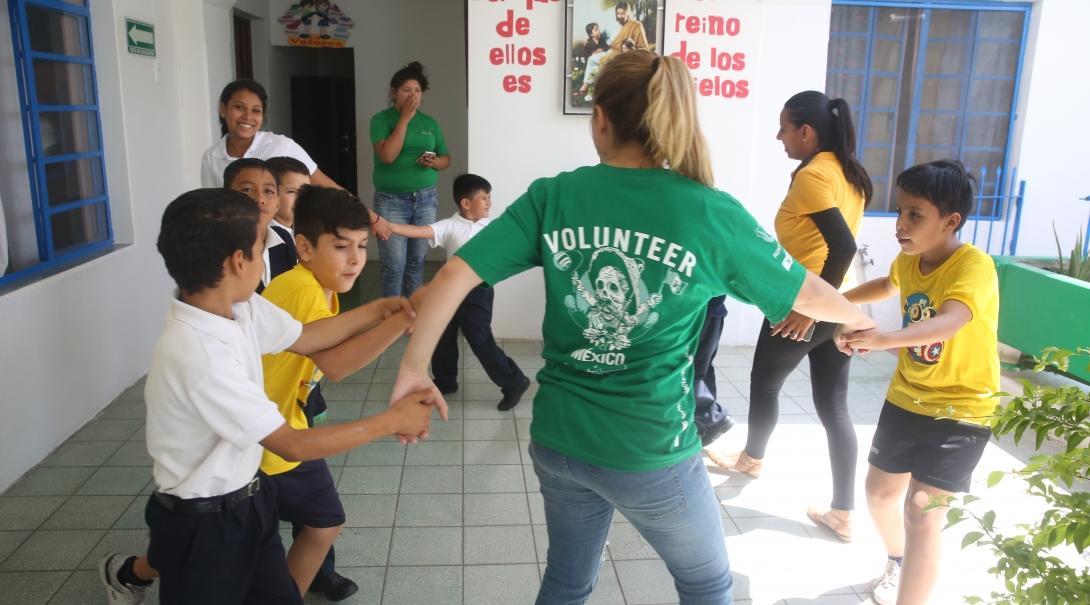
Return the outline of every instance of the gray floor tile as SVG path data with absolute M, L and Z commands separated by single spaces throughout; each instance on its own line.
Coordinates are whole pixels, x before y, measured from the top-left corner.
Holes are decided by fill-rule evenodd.
M 545 524 L 545 519 L 544 504 L 542 496 L 539 492 L 528 492 L 527 496 L 529 505 L 532 524 Z
M 30 605 L 46 603 L 49 599 L 58 589 L 70 574 L 70 571 L 55 571 L 31 573 L 24 572 L 14 573 L 0 573 L 0 584 L 3 588 L 0 592 L 0 605 Z
M 494 493 L 525 492 L 525 485 L 521 465 L 468 465 L 464 467 L 464 493 Z
M 338 605 L 378 605 L 382 602 L 383 586 L 386 567 L 343 567 L 338 559 L 337 572 L 342 575 L 353 580 L 359 587 L 359 591 L 347 599 L 335 602 Z M 328 600 L 318 593 L 311 592 L 306 595 L 306 603 L 309 605 L 330 604 L 334 602 Z
M 351 527 L 343 530 L 336 542 L 337 567 L 351 567 L 382 566 L 387 564 L 387 557 L 390 545 L 391 529 L 387 527 L 379 528 L 367 528 Z
M 345 509 L 346 517 L 345 527 L 392 527 L 397 500 L 397 495 L 341 495 L 341 499 Z
M 478 494 L 468 494 L 464 494 L 465 520 L 465 526 L 506 525 L 529 525 L 530 519 L 526 494 L 520 493 Z
M 99 441 L 103 442 L 110 441 L 124 441 L 129 439 L 143 426 L 143 421 L 138 419 L 97 419 L 90 422 L 69 439 L 70 442 L 85 441 Z
M 93 468 L 87 467 L 36 467 L 27 473 L 5 492 L 5 496 L 67 496 L 72 494 L 95 472 Z
M 62 505 L 66 498 L 59 496 L 39 496 L 15 497 L 1 496 L 0 501 L 0 531 L 19 530 L 35 530 Z
M 377 442 L 364 445 L 349 452 L 344 466 L 398 466 L 404 463 L 406 447 L 396 442 Z
M 535 472 L 532 464 L 523 464 L 523 474 L 526 485 L 526 491 L 529 493 L 539 493 L 540 489 L 540 484 L 536 472 Z
M 516 418 L 515 422 L 516 426 L 516 431 L 518 439 L 522 441 L 530 441 L 530 426 L 532 419 L 528 418 Z
M 64 444 L 44 460 L 40 465 L 51 467 L 68 466 L 89 467 L 96 467 L 101 465 L 121 446 L 123 442 L 73 442 Z
M 100 467 L 90 478 L 75 494 L 82 495 L 136 495 L 142 493 L 152 478 L 151 467 Z
M 123 400 L 119 399 L 114 401 L 103 410 L 98 417 L 101 419 L 136 419 L 143 420 L 146 416 L 146 404 L 141 400 Z
M 402 494 L 398 499 L 395 525 L 400 527 L 461 526 L 463 521 L 462 498 L 461 494 Z
M 370 467 L 345 467 L 341 473 L 337 486 L 339 494 L 398 494 L 402 476 L 402 466 L 372 466 Z
M 540 583 L 539 572 L 536 564 L 517 564 L 513 565 L 493 565 L 465 566 L 464 571 L 464 603 L 475 605 L 506 605 L 532 603 L 536 597 Z
M 0 571 L 25 571 L 70 570 L 75 569 L 106 532 L 101 530 L 85 530 L 45 531 L 36 532 L 5 560 Z
M 620 588 L 619 582 L 613 564 L 607 560 L 601 567 L 598 580 L 594 590 L 591 596 L 587 601 L 588 605 L 625 605 L 625 600 Z
M 401 494 L 462 494 L 463 476 L 463 466 L 405 466 L 401 486 Z
M 399 566 L 426 565 L 460 565 L 462 561 L 462 544 L 463 530 L 459 527 L 398 527 L 393 529 L 393 537 L 390 550 L 390 565 Z M 338 551 L 338 561 L 340 556 Z
M 342 453 L 331 456 L 325 459 L 328 466 L 332 468 L 337 467 L 344 467 L 348 456 L 348 452 L 342 452 Z
M 327 408 L 326 417 L 328 421 L 334 421 L 355 420 L 361 417 L 363 410 L 363 406 L 362 402 L 358 402 L 336 401 L 335 400 L 327 402 Z
M 660 557 L 650 544 L 646 542 L 633 525 L 626 523 L 615 523 L 611 528 L 608 539 L 608 549 L 612 560 L 627 560 L 656 559 Z
M 662 560 L 647 560 L 615 561 L 614 566 L 617 573 L 619 582 L 627 601 L 631 605 L 643 605 L 673 603 L 678 603 L 678 598 L 672 577 Z
M 72 496 L 42 525 L 42 529 L 55 530 L 84 530 L 107 529 L 113 526 L 118 519 L 133 500 L 134 496 Z
M 497 396 L 494 400 L 482 401 L 478 401 L 468 400 L 462 404 L 462 414 L 465 419 L 508 419 L 512 417 L 511 411 L 500 411 L 496 408 L 496 404 L 499 400 L 498 389 L 497 390 Z
M 464 405 L 461 401 L 460 397 L 456 396 L 452 396 L 456 398 L 445 398 L 448 406 L 448 420 L 460 420 L 464 419 Z M 433 420 L 433 422 L 441 422 L 441 420 Z M 438 414 L 434 417 L 437 418 Z
M 469 465 L 514 464 L 521 464 L 522 462 L 517 441 L 467 441 L 463 443 L 464 459 L 464 464 Z
M 146 443 L 143 441 L 130 441 L 121 445 L 103 465 L 110 466 L 149 467 L 153 465 L 153 460 L 147 451 Z
M 77 569 L 90 570 L 96 569 L 101 559 L 106 555 L 112 552 L 134 555 L 140 555 L 146 552 L 149 542 L 149 533 L 147 529 L 127 529 L 123 530 L 108 530 L 99 542 L 84 559 Z
M 428 441 L 432 442 L 447 441 L 461 441 L 463 438 L 464 426 L 463 420 L 457 419 L 453 419 L 444 421 L 440 419 L 435 415 L 432 420 L 429 429 Z
M 366 401 L 371 402 L 388 402 L 394 386 L 392 383 L 372 383 L 366 394 Z M 400 359 L 394 361 L 395 365 L 400 363 Z
M 0 531 L 0 564 L 24 542 L 31 535 L 31 531 L 27 530 L 25 531 Z
M 142 495 L 135 498 L 115 522 L 112 529 L 146 529 L 146 523 L 144 514 L 148 499 L 147 495 Z
M 507 419 L 468 419 L 464 421 L 464 440 L 469 441 L 512 441 L 517 439 L 514 418 Z
M 537 561 L 533 531 L 529 525 L 511 525 L 509 526 L 494 526 L 466 527 L 464 535 L 464 565 L 487 564 L 533 563 Z
M 426 567 L 391 567 L 387 570 L 383 595 L 383 602 L 389 604 L 463 605 L 463 568 L 459 566 L 428 566 Z
M 344 401 L 362 403 L 365 399 L 367 388 L 367 384 L 341 382 L 337 383 L 327 382 L 322 385 L 322 393 L 324 398 L 328 401 Z
M 51 605 L 66 605 L 102 603 L 105 597 L 102 584 L 97 571 L 74 571 L 64 582 L 48 602 Z M 152 603 L 151 599 L 146 599 L 145 603 Z M 153 585 L 153 590 L 157 589 L 157 585 Z
M 461 442 L 454 441 L 442 442 L 434 442 L 424 441 L 408 446 L 405 462 L 406 466 L 414 465 L 435 466 L 461 465 L 463 463 Z

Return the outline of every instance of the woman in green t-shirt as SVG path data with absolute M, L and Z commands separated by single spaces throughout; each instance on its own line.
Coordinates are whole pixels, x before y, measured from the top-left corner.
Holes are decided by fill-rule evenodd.
M 373 183 L 375 190 L 374 203 L 377 214 L 394 223 L 424 226 L 435 222 L 438 199 L 436 189 L 439 170 L 447 169 L 451 161 L 443 135 L 437 121 L 419 110 L 424 92 L 428 91 L 428 81 L 419 62 L 412 62 L 396 72 L 390 82 L 392 106 L 374 115 L 370 123 L 370 136 L 374 149 Z M 379 240 L 382 296 L 410 296 L 422 283 L 424 258 L 428 246 L 426 241 L 392 235 L 386 240 Z
M 446 404 L 425 373 L 432 350 L 462 298 L 481 280 L 491 285 L 531 267 L 542 267 L 545 285 L 544 368 L 538 373 L 529 450 L 544 502 L 550 549 L 537 603 L 583 603 L 593 589 L 614 511 L 619 511 L 663 559 L 673 575 L 681 603 L 731 604 L 732 582 L 717 499 L 707 477 L 695 424 L 692 364 L 708 300 L 723 293 L 756 305 L 772 320 L 780 321 L 793 309 L 824 321 L 871 327 L 869 320 L 830 286 L 793 259 L 731 196 L 713 188 L 709 156 L 699 127 L 691 75 L 680 59 L 638 51 L 617 55 L 599 74 L 591 123 L 592 138 L 602 163 L 533 182 L 527 192 L 448 260 L 424 296 L 392 396 L 431 388 L 433 405 L 446 417 Z M 401 436 L 407 443 L 427 435 Z

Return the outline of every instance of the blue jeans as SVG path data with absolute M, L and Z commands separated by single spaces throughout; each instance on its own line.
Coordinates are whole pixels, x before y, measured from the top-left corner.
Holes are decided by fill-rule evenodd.
M 732 605 L 732 581 L 718 504 L 699 454 L 670 467 L 647 472 L 619 472 L 591 465 L 532 442 L 530 452 L 543 496 L 549 542 L 547 565 L 536 603 L 540 605 L 581 604 L 587 600 L 596 583 L 602 556 L 614 509 L 619 510 L 663 559 L 672 576 L 682 605 Z
M 380 256 L 382 296 L 409 296 L 422 285 L 424 258 L 429 246 L 427 240 L 406 238 L 392 234 L 388 240 L 378 242 Z M 430 225 L 435 222 L 438 199 L 435 185 L 411 192 L 401 193 L 374 192 L 374 211 L 390 222 L 420 226 Z

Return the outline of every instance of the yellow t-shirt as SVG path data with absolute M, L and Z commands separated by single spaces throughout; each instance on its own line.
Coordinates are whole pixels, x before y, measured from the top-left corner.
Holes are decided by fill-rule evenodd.
M 964 244 L 940 266 L 927 275 L 920 274 L 919 256 L 898 255 L 891 266 L 889 280 L 899 289 L 904 326 L 931 318 L 946 301 L 955 300 L 969 306 L 973 318 L 948 341 L 901 349 L 898 364 L 886 396 L 891 403 L 911 412 L 932 417 L 951 417 L 974 423 L 984 423 L 992 413 L 997 401 L 994 395 L 999 389 L 999 362 L 997 348 L 997 332 L 999 299 L 997 274 L 992 257 L 970 244 Z
M 796 173 L 775 218 L 775 229 L 777 238 L 790 255 L 812 272 L 820 274 L 828 255 L 828 247 L 824 238 L 809 215 L 838 207 L 854 237 L 858 233 L 864 209 L 864 198 L 846 179 L 840 164 L 833 152 L 824 151 L 817 154 L 801 169 Z
M 266 395 L 277 404 L 280 411 L 290 427 L 297 429 L 307 429 L 308 425 L 303 409 L 310 392 L 323 375 L 314 362 L 307 357 L 286 351 L 275 355 L 263 355 L 262 360 Z M 325 291 L 309 269 L 299 264 L 290 270 L 274 278 L 262 294 L 265 298 L 290 314 L 304 324 L 335 315 L 339 312 L 339 304 L 336 293 L 332 294 L 332 308 L 328 301 Z M 260 469 L 268 475 L 280 474 L 295 468 L 300 463 L 286 461 L 272 452 L 264 450 Z

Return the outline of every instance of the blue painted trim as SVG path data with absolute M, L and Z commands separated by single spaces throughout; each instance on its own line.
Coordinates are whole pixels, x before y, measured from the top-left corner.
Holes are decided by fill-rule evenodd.
M 91 94 L 90 98 L 97 108 L 100 104 L 100 98 L 97 85 L 97 70 L 92 63 L 91 70 L 91 80 L 89 84 Z M 114 237 L 111 206 L 107 198 L 105 205 L 106 240 L 112 244 Z M 98 130 L 98 139 L 100 153 L 104 149 L 103 130 L 102 126 L 101 111 L 95 110 L 95 125 Z M 102 190 L 105 196 L 109 199 L 109 189 L 104 154 L 103 152 L 101 166 Z M 88 17 L 88 26 L 87 30 L 88 40 L 88 45 L 93 59 L 94 51 L 93 35 Z
M 51 105 L 43 104 L 41 105 L 37 105 L 37 110 L 40 112 L 62 112 L 66 111 L 77 112 L 99 111 L 99 106 L 95 104 L 69 105 Z
M 54 61 L 75 63 L 93 66 L 94 61 L 92 57 L 85 57 L 55 53 L 50 53 L 39 51 L 34 51 L 28 50 L 28 56 L 32 59 L 38 59 Z M 8 0 L 13 2 L 17 0 Z
M 917 49 L 915 72 L 911 102 L 911 106 L 908 131 L 908 139 L 906 143 L 905 167 L 913 166 L 914 164 L 920 108 L 919 101 L 922 95 L 923 77 L 926 72 L 926 61 L 927 41 L 931 19 L 929 12 L 925 10 L 924 17 L 921 21 L 917 37 L 920 43 Z
M 1010 114 L 1006 144 L 1004 152 L 1004 161 L 1007 165 L 1012 162 L 1011 155 L 1015 131 L 1015 126 L 1019 118 L 1017 111 L 1020 94 L 1020 90 L 1024 66 L 1026 44 L 1028 37 L 1029 26 L 1031 19 L 1031 7 L 1026 5 L 1023 15 L 1023 25 L 1019 56 L 1015 74 L 1011 97 Z M 1010 187 L 1014 186 L 1013 178 L 1010 182 Z
M 81 159 L 95 157 L 104 157 L 104 153 L 102 149 L 92 151 L 72 153 L 41 158 L 41 162 L 44 164 L 50 164 L 61 163 Z
M 31 62 L 26 58 L 32 55 L 26 33 L 29 29 L 25 8 L 21 0 L 9 0 L 14 48 L 16 55 L 14 60 L 20 92 L 20 107 L 23 121 L 29 184 L 38 251 L 39 263 L 49 262 L 51 255 L 51 226 L 45 218 L 40 187 L 44 179 L 39 171 L 37 150 L 41 148 L 39 123 L 33 111 L 33 101 L 36 90 Z
M 98 204 L 108 201 L 108 197 L 105 195 L 83 199 L 56 205 L 49 208 L 49 212 L 50 216 L 76 209 L 86 206 Z
M 1008 2 L 1001 0 L 932 0 L 928 1 L 918 0 L 833 0 L 832 4 L 839 5 L 878 7 L 940 9 L 982 9 L 1013 12 L 1027 9 L 1030 4 Z
M 1016 204 L 1014 225 L 1011 237 L 1010 248 L 1009 254 L 1012 256 L 1016 255 L 1017 246 L 1023 205 L 1025 198 L 1025 193 L 1026 183 L 1024 180 L 1019 182 L 1019 188 L 1018 195 L 1016 199 Z
M 78 265 L 80 260 L 100 253 L 112 247 L 114 243 L 110 240 L 103 240 L 59 255 L 50 262 L 40 263 L 5 276 L 0 276 L 0 287 L 6 286 L 30 279 L 53 270 L 59 269 L 64 270 Z
M 62 2 L 58 0 L 24 0 L 25 4 L 58 10 L 62 12 L 78 14 L 90 18 L 90 12 L 88 7 Z

